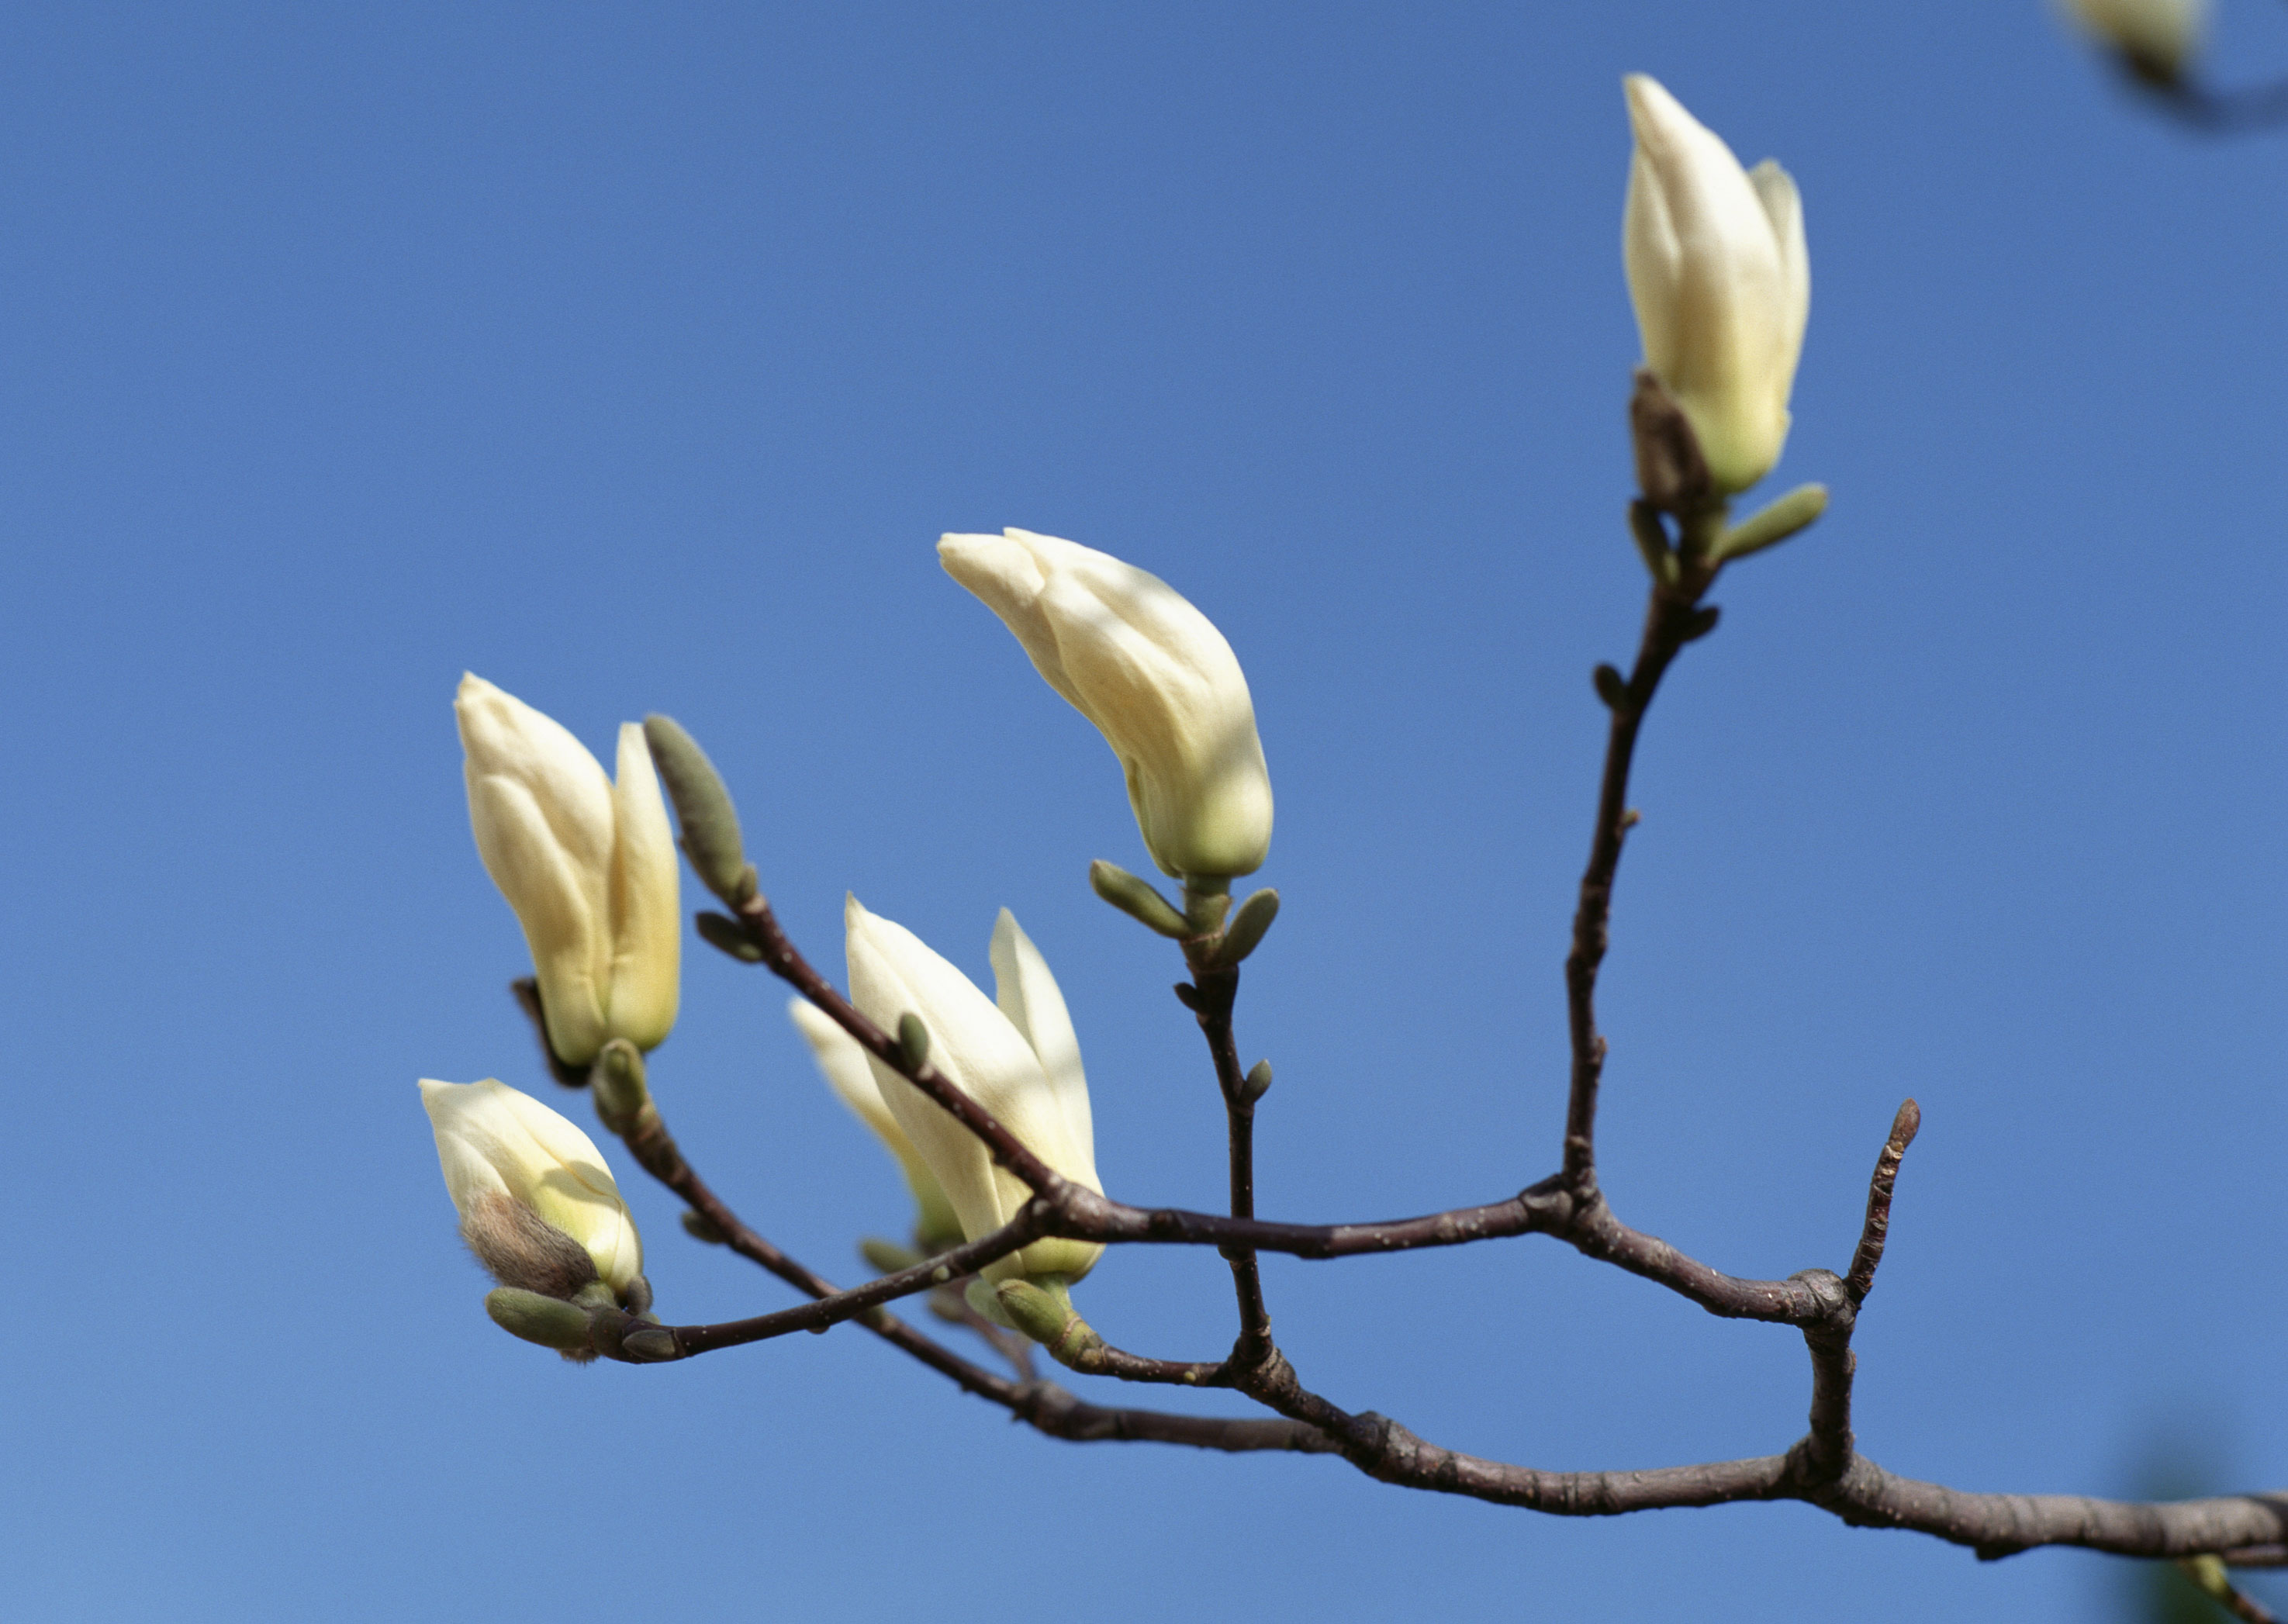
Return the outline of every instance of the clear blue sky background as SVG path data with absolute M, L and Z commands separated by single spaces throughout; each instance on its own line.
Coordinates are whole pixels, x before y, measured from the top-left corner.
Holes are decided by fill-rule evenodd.
M 504 989 L 524 950 L 468 839 L 449 695 L 471 667 L 601 746 L 647 709 L 681 717 L 728 772 L 768 890 L 814 959 L 838 970 L 845 887 L 982 975 L 994 908 L 1011 905 L 1057 968 L 1084 1036 L 1108 1186 L 1133 1200 L 1211 1205 L 1221 1188 L 1219 1109 L 1164 946 L 1092 899 L 1089 859 L 1145 866 L 1108 753 L 932 556 L 940 531 L 1021 525 L 1108 549 L 1165 576 L 1226 630 L 1250 672 L 1279 799 L 1280 926 L 1247 974 L 1241 1042 L 1279 1068 L 1259 1131 L 1267 1213 L 1362 1219 L 1503 1197 L 1554 1167 L 1565 1061 L 1560 965 L 1602 733 L 1588 671 L 1633 646 L 1643 577 L 1621 526 L 1633 328 L 1618 262 L 1625 70 L 1656 73 L 1746 158 L 1782 157 L 1806 195 L 1815 297 L 1783 479 L 1831 484 L 1827 521 L 1722 583 L 1723 629 L 1685 658 L 1652 717 L 1609 972 L 1605 1182 L 1624 1216 L 1736 1273 L 1842 1266 L 1890 1113 L 1910 1093 L 1927 1112 L 1860 1343 L 1860 1443 L 1890 1468 L 1976 1489 L 2125 1491 L 2167 1439 L 2234 1487 L 2288 1481 L 2283 1410 L 2284 540 L 2288 135 L 2205 142 L 2145 116 L 2034 2 L 1678 4 L 1601 5 L 15 6 L 0 21 L 0 673 L 14 764 L 0 808 L 12 1334 L 0 1343 L 0 1565 L 21 1617 L 61 1620 L 1076 1617 L 2087 1620 L 2115 1603 L 2127 1565 L 2060 1552 L 2001 1563 L 1784 1505 L 1572 1523 L 1381 1487 L 1336 1462 L 1048 1442 L 852 1329 L 650 1370 L 570 1368 L 492 1328 L 440 1184 L 416 1076 L 550 1087 Z M 1531 1240 L 1394 1260 L 1266 1267 L 1277 1328 L 1308 1382 L 1456 1447 L 1553 1468 L 1630 1468 L 1781 1450 L 1802 1429 L 1802 1346 Z M 768 979 L 695 945 L 656 1093 L 696 1161 L 759 1227 L 830 1274 L 906 1216 L 892 1165 L 818 1084 Z M 1113 1255 L 1082 1295 L 1115 1341 L 1171 1357 L 1213 1357 L 1230 1334 L 1227 1278 L 1212 1254 Z M 704 1320 L 782 1306 L 786 1289 L 679 1233 L 672 1200 L 631 1176 L 664 1312 Z M 2215 54 L 2234 78 L 2288 66 L 2288 15 L 2227 0 Z

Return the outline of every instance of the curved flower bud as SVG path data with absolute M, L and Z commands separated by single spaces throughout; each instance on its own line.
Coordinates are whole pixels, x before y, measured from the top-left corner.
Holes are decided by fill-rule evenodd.
M 2120 52 L 2133 69 L 2146 78 L 2165 84 L 2178 81 L 2187 62 L 2198 52 L 2206 32 L 2208 0 L 2060 0 L 2062 10 L 2092 36 Z
M 1093 1158 L 1092 1130 L 1077 1043 L 1061 995 L 1045 963 L 1005 909 L 993 942 L 999 1004 L 904 927 L 869 913 L 853 896 L 845 906 L 851 1002 L 881 1027 L 895 1032 L 903 1015 L 917 1014 L 930 1035 L 929 1062 L 1061 1175 L 1100 1192 Z M 994 1165 L 982 1145 L 965 1128 L 886 1066 L 869 1056 L 867 1060 L 882 1098 L 950 1200 L 965 1238 L 974 1240 L 1008 1223 L 1030 1197 L 1022 1181 Z M 1037 1242 L 981 1271 L 989 1281 L 1023 1277 L 1081 1278 L 1103 1250 L 1099 1244 L 1055 1238 Z
M 1684 410 L 1720 495 L 1754 485 L 1778 459 L 1791 423 L 1788 403 L 1808 313 L 1809 271 L 1799 198 L 1791 178 L 1769 159 L 1744 172 L 1727 145 L 1648 76 L 1632 74 L 1624 82 L 1636 144 L 1625 212 L 1625 264 L 1648 366 Z
M 587 1066 L 608 1039 L 623 1037 L 647 1051 L 663 1041 L 674 1024 L 679 997 L 679 937 L 678 860 L 658 779 L 640 725 L 623 724 L 618 739 L 616 784 L 574 735 L 551 718 L 473 674 L 465 674 L 455 699 L 473 834 L 485 867 L 519 916 L 531 953 L 552 1050 L 567 1066 Z
M 941 1250 L 964 1240 L 961 1224 L 938 1180 L 885 1102 L 864 1050 L 837 1024 L 806 999 L 797 995 L 789 1002 L 789 1016 L 809 1046 L 822 1074 L 842 1103 L 881 1140 L 897 1161 L 918 1207 L 916 1235 L 926 1251 Z
M 1156 577 L 1105 553 L 1056 538 L 1011 528 L 1001 535 L 948 534 L 938 543 L 942 566 L 1005 621 L 1049 684 L 1099 728 L 1122 764 L 1132 807 L 1155 863 L 1171 875 L 1226 878 L 1254 872 L 1267 853 L 1272 830 L 1273 798 L 1245 677 L 1227 640 L 1196 608 Z
M 423 1079 L 419 1085 L 433 1127 L 443 1176 L 471 1250 L 502 1285 L 568 1300 L 599 1279 L 637 1312 L 648 1304 L 649 1288 L 641 1282 L 641 1241 L 597 1147 L 579 1128 L 541 1102 L 491 1079 L 466 1085 Z

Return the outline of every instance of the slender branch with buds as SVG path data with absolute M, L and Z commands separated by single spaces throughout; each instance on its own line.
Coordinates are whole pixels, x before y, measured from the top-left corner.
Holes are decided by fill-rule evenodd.
M 1251 1158 L 1254 1113 L 1270 1073 L 1242 1072 L 1233 1029 L 1240 970 L 1221 953 L 1226 898 L 1191 897 L 1180 997 L 1201 1026 L 1227 1113 L 1232 1200 L 1228 1215 L 1132 1206 L 1061 1176 L 939 1069 L 853 1006 L 794 948 L 766 901 L 745 884 L 709 937 L 785 980 L 878 1060 L 957 1120 L 1033 1194 L 1004 1227 L 851 1289 L 838 1288 L 749 1228 L 691 1168 L 647 1097 L 598 1103 L 634 1159 L 689 1206 L 695 1232 L 725 1244 L 809 1297 L 804 1304 L 728 1323 L 622 1327 L 610 1354 L 628 1364 L 677 1359 L 852 1320 L 1046 1434 L 1077 1441 L 1165 1441 L 1218 1450 L 1337 1454 L 1378 1480 L 1561 1515 L 1600 1515 L 1752 1500 L 1799 1499 L 1855 1525 L 1906 1528 L 1971 1547 L 1988 1558 L 2050 1543 L 2187 1560 L 2189 1572 L 2253 1607 L 2222 1579 L 2222 1562 L 2266 1563 L 2288 1545 L 2288 1494 L 2252 1495 L 2160 1504 L 1968 1493 L 1895 1477 L 1858 1453 L 1852 1430 L 1853 1333 L 1885 1250 L 1901 1164 L 1921 1121 L 1914 1101 L 1901 1105 L 1877 1159 L 1856 1246 L 1842 1275 L 1813 1267 L 1782 1280 L 1739 1279 L 1626 1225 L 1597 1184 L 1594 1115 L 1607 1047 L 1593 1002 L 1625 836 L 1636 816 L 1626 805 L 1631 768 L 1643 722 L 1664 675 L 1683 647 L 1714 627 L 1715 611 L 1701 601 L 1719 574 L 1725 513 L 1710 497 L 1683 420 L 1647 379 L 1635 416 L 1647 488 L 1631 519 L 1655 566 L 1642 638 L 1629 674 L 1601 667 L 1596 685 L 1611 712 L 1596 819 L 1565 965 L 1572 1062 L 1557 1173 L 1506 1200 L 1414 1217 L 1315 1225 L 1256 1219 Z M 1811 1369 L 1807 1430 L 1783 1454 L 1632 1472 L 1552 1472 L 1482 1459 L 1426 1442 L 1386 1415 L 1347 1410 L 1309 1390 L 1274 1338 L 1256 1256 L 1266 1250 L 1317 1261 L 1531 1235 L 1545 1234 L 1683 1295 L 1717 1316 L 1791 1326 L 1805 1337 Z M 1167 1359 L 1113 1348 L 1075 1314 L 1031 1329 L 1050 1355 L 1076 1372 L 1134 1382 L 1229 1389 L 1273 1411 L 1275 1419 L 1205 1418 L 1090 1406 L 1047 1382 L 1001 1377 L 962 1358 L 886 1311 L 900 1298 L 943 1291 L 1046 1236 L 1101 1243 L 1215 1246 L 1231 1264 L 1240 1323 L 1231 1351 L 1219 1361 Z M 544 1036 L 536 993 L 518 989 Z M 560 1081 L 584 1081 L 551 1060 Z
M 727 1247 L 803 1294 L 804 1303 L 727 1322 L 664 1325 L 646 1311 L 650 1288 L 533 1305 L 518 1292 L 501 1322 L 573 1354 L 639 1365 L 673 1361 L 852 1321 L 1047 1435 L 1076 1441 L 1158 1441 L 1229 1452 L 1275 1450 L 1336 1454 L 1379 1481 L 1568 1517 L 1758 1500 L 1800 1500 L 1855 1525 L 1917 1530 L 1996 1557 L 2047 1544 L 2181 1560 L 2193 1580 L 2243 1619 L 2267 1616 L 2226 1578 L 2226 1565 L 2276 1564 L 2288 1546 L 2288 1493 L 2259 1494 L 2157 1504 L 1963 1492 L 1894 1476 L 1858 1452 L 1852 1427 L 1853 1335 L 1883 1259 L 1903 1160 L 1921 1123 L 1916 1102 L 1901 1105 L 1877 1157 L 1856 1243 L 1843 1273 L 1809 1267 L 1779 1281 L 1735 1278 L 1626 1224 L 1613 1210 L 1597 1178 L 1595 1115 L 1608 1047 L 1594 1003 L 1627 833 L 1631 771 L 1644 723 L 1664 676 L 1686 646 L 1715 628 L 1718 611 L 1704 600 L 1727 563 L 1784 538 L 1818 516 L 1824 493 L 1810 487 L 1733 526 L 1683 411 L 1648 372 L 1631 408 L 1641 491 L 1628 518 L 1653 580 L 1633 668 L 1599 667 L 1594 685 L 1610 716 L 1593 827 L 1564 967 L 1571 1061 L 1555 1172 L 1511 1197 L 1418 1216 L 1308 1225 L 1256 1217 L 1252 1157 L 1255 1112 L 1271 1081 L 1267 1061 L 1243 1072 L 1234 1026 L 1242 963 L 1276 914 L 1277 894 L 1260 891 L 1234 910 L 1223 882 L 1188 883 L 1182 908 L 1106 864 L 1092 878 L 1101 894 L 1179 943 L 1188 978 L 1175 991 L 1202 1031 L 1227 1119 L 1228 1213 L 1132 1206 L 1060 1172 L 930 1058 L 926 1027 L 910 1013 L 890 1033 L 827 981 L 784 934 L 745 860 L 727 796 L 694 743 L 663 717 L 647 725 L 694 865 L 730 911 L 700 916 L 709 942 L 783 978 L 872 1060 L 952 1120 L 1029 1193 L 999 1227 L 845 1289 L 793 1259 L 749 1225 L 700 1176 L 666 1129 L 633 1044 L 614 1039 L 584 1071 L 556 1058 L 539 986 L 515 986 L 559 1083 L 591 1089 L 600 1117 L 638 1163 L 684 1201 L 694 1236 Z M 1311 1390 L 1275 1338 L 1258 1257 L 1267 1251 L 1321 1262 L 1539 1234 L 1664 1287 L 1720 1317 L 1791 1327 L 1805 1339 L 1810 1370 L 1807 1430 L 1779 1454 L 1629 1472 L 1554 1472 L 1473 1456 L 1426 1441 L 1387 1415 L 1347 1410 Z M 1014 1278 L 973 1295 L 1026 1248 L 1053 1241 L 1213 1247 L 1229 1262 L 1237 1331 L 1221 1359 L 1172 1359 L 1112 1347 L 1054 1292 Z M 1201 1417 L 1092 1405 L 1031 1374 L 1034 1346 L 1076 1373 L 1138 1383 L 1230 1390 L 1271 1412 L 1270 1417 Z M 888 1311 L 911 1296 L 980 1332 L 1013 1368 L 1005 1377 L 963 1358 Z M 986 1322 L 979 1303 L 1010 1314 L 1011 1330 Z

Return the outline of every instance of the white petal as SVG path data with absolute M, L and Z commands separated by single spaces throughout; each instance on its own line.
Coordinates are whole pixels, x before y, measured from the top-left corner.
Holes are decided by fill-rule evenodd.
M 679 858 L 656 771 L 640 725 L 630 723 L 620 727 L 614 797 L 616 839 L 611 875 L 612 974 L 605 1012 L 610 1032 L 647 1050 L 663 1040 L 674 1024 L 679 1002 L 680 926 Z
M 989 952 L 996 977 L 996 1003 L 1031 1046 L 1058 1100 L 1075 1147 L 1090 1155 L 1092 1173 L 1092 1120 L 1086 1081 L 1076 1034 L 1062 994 L 1043 956 L 1005 907 L 999 912 Z
M 1062 1107 L 1030 1046 L 1011 1021 L 967 978 L 902 925 L 867 912 L 853 896 L 845 905 L 851 1002 L 877 1025 L 894 1032 L 903 1013 L 918 1014 L 930 1031 L 930 1064 L 1060 1173 L 1100 1191 L 1092 1154 L 1072 1138 Z M 1030 1194 L 1016 1176 L 996 1168 L 976 1137 L 894 1071 L 868 1057 L 881 1096 L 944 1190 L 967 1236 L 973 1239 L 1008 1222 Z M 1092 1264 L 1101 1249 L 1087 1243 L 1041 1241 L 985 1271 L 993 1279 L 1019 1272 L 1053 1272 L 1076 1278 Z

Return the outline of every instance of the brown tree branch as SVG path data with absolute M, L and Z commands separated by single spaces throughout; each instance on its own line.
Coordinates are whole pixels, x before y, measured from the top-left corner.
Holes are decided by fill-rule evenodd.
M 1572 1058 L 1561 1174 L 1566 1187 L 1577 1200 L 1590 1200 L 1596 1192 L 1594 1136 L 1599 1087 L 1609 1045 L 1597 1028 L 1594 996 L 1599 969 L 1608 949 L 1613 888 L 1626 833 L 1638 820 L 1626 804 L 1633 752 L 1643 719 L 1666 669 L 1685 644 L 1712 627 L 1712 619 L 1697 606 L 1716 572 L 1691 555 L 1681 559 L 1673 581 L 1655 580 L 1634 667 L 1625 681 L 1601 667 L 1599 686 L 1611 713 L 1590 857 L 1582 878 L 1565 972 Z M 1641 501 L 1633 521 L 1659 529 L 1659 517 Z
M 1163 1442 L 1231 1453 L 1269 1451 L 1330 1454 L 1334 1446 L 1312 1427 L 1283 1420 L 1195 1416 L 1092 1405 L 1050 1382 L 1007 1380 L 962 1358 L 894 1316 L 878 1309 L 864 1316 L 865 1328 L 970 1392 L 1000 1406 L 1045 1435 L 1075 1442 L 1122 1441 Z M 652 1106 L 618 1137 L 641 1166 L 702 1216 L 724 1245 L 817 1300 L 845 1296 L 831 1282 L 802 1265 L 744 1224 L 692 1168 Z M 531 1018 L 552 1075 L 563 1068 L 549 1049 L 536 990 L 520 982 L 512 986 L 520 1006 Z
M 2288 1493 L 2142 1505 L 2074 1496 L 1975 1494 L 1895 1476 L 1856 1453 L 1851 1428 L 1852 1334 L 1882 1256 L 1897 1169 L 1920 1116 L 1911 1100 L 1901 1108 L 1874 1172 L 1860 1240 L 1846 1276 L 1813 1269 L 1780 1282 L 1730 1278 L 1619 1222 L 1597 1187 L 1593 1127 L 1607 1043 L 1597 1027 L 1594 996 L 1623 841 L 1636 816 L 1625 806 L 1635 740 L 1664 673 L 1683 646 L 1713 627 L 1716 612 L 1699 604 L 1715 574 L 1706 548 L 1722 512 L 1691 479 L 1693 458 L 1668 459 L 1676 487 L 1660 504 L 1679 521 L 1675 544 L 1649 502 L 1632 514 L 1656 578 L 1635 665 L 1628 677 L 1601 667 L 1597 686 L 1612 713 L 1597 816 L 1566 966 L 1572 1061 L 1561 1171 L 1506 1201 L 1385 1223 L 1323 1226 L 1254 1220 L 1251 1124 L 1229 1021 L 1237 973 L 1187 947 L 1195 981 L 1178 991 L 1199 1018 L 1230 1110 L 1232 1215 L 1131 1208 L 1061 1179 L 981 1106 L 850 1007 L 798 954 L 759 899 L 740 908 L 738 925 L 764 963 L 965 1127 L 1035 1194 L 1017 1223 L 925 1264 L 842 1293 L 745 1228 L 691 1171 L 649 1105 L 621 1132 L 632 1153 L 738 1250 L 818 1300 L 806 1307 L 724 1326 L 673 1328 L 681 1352 L 858 1318 L 878 1335 L 1048 1434 L 1076 1439 L 1145 1438 L 1216 1448 L 1337 1453 L 1378 1480 L 1564 1515 L 1601 1515 L 1751 1500 L 1799 1499 L 1854 1525 L 1910 1528 L 1998 1557 L 2040 1544 L 2068 1544 L 2145 1557 L 2209 1557 L 2220 1550 L 2262 1561 L 2288 1547 Z M 1537 1232 L 1667 1287 L 1719 1315 L 1793 1325 L 1804 1333 L 1814 1371 L 1808 1432 L 1783 1455 L 1630 1472 L 1547 1472 L 1449 1451 L 1370 1411 L 1354 1414 L 1307 1389 L 1270 1338 L 1255 1254 L 1265 1249 L 1323 1259 Z M 1108 1346 L 1075 1319 L 1051 1351 L 1075 1368 L 1130 1381 L 1234 1388 L 1277 1413 L 1273 1422 L 1196 1418 L 1091 1406 L 1046 1382 L 1012 1382 L 968 1363 L 891 1317 L 880 1305 L 1052 1233 L 1101 1242 L 1216 1245 L 1232 1263 L 1243 1328 L 1232 1357 L 1219 1364 L 1154 1359 Z M 1680 412 L 1640 422 L 1641 455 L 1648 423 L 1688 446 Z
M 1901 1105 L 1871 1181 L 1869 1198 L 1861 1237 L 1843 1286 L 1855 1307 L 1863 1303 L 1870 1292 L 1885 1248 L 1896 1176 L 1905 1152 L 1919 1131 L 1921 1115 L 1918 1103 L 1911 1098 Z
M 1207 1042 L 1227 1114 L 1231 1217 L 1243 1221 L 1254 1218 L 1252 1129 L 1255 1102 L 1247 1094 L 1234 1033 L 1233 1015 L 1240 974 L 1238 966 L 1215 967 L 1207 959 L 1215 939 L 1186 943 L 1186 955 L 1194 980 L 1177 987 L 1178 997 L 1192 1010 Z M 1232 1272 L 1241 1327 L 1230 1358 L 1234 1363 L 1253 1364 L 1271 1347 L 1270 1321 L 1255 1249 L 1227 1242 L 1220 1249 Z

